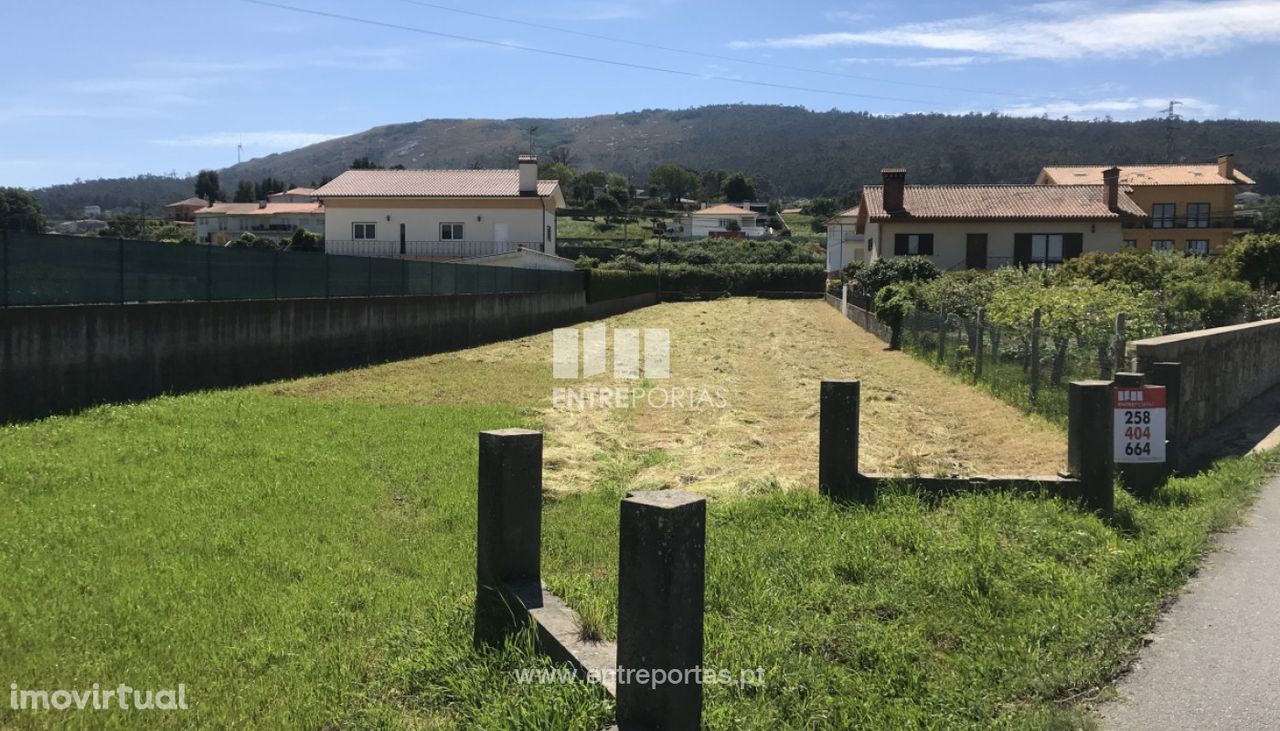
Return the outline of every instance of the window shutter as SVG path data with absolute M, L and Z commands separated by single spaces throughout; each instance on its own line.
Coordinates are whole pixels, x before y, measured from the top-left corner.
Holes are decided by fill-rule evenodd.
M 1080 257 L 1083 252 L 1083 233 L 1069 233 L 1064 235 L 1063 240 L 1063 259 L 1065 260 Z
M 907 255 L 909 252 L 909 243 L 907 234 L 896 234 L 894 241 L 894 252 L 895 256 Z
M 1014 241 L 1014 265 L 1025 266 L 1030 264 L 1031 260 L 1032 238 L 1032 234 L 1015 234 Z
M 919 240 L 919 246 L 920 254 L 924 256 L 932 256 L 934 253 L 934 249 L 933 242 L 934 238 L 933 234 L 921 234 Z

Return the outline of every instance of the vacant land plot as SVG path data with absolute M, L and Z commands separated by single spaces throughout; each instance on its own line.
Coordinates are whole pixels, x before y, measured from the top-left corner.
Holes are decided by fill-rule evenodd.
M 274 386 L 182 396 L 0 428 L 0 642 L 0 668 L 22 689 L 168 688 L 185 683 L 189 712 L 17 711 L 0 702 L 0 728 L 87 728 L 600 729 L 613 711 L 602 691 L 582 684 L 520 684 L 514 671 L 547 663 L 522 644 L 478 653 L 471 644 L 475 559 L 476 431 L 515 425 L 571 428 L 599 451 L 579 466 L 573 445 L 561 440 L 554 479 L 580 486 L 548 494 L 544 505 L 544 580 L 610 637 L 616 632 L 618 502 L 626 488 L 713 465 L 692 484 L 754 486 L 750 491 L 713 491 L 707 512 L 706 667 L 734 670 L 764 668 L 763 684 L 706 687 L 705 720 L 712 729 L 955 728 L 1083 728 L 1093 724 L 1086 707 L 1130 657 L 1167 596 L 1187 578 L 1213 531 L 1235 521 L 1274 462 L 1263 457 L 1225 463 L 1208 476 L 1177 480 L 1143 501 L 1121 493 L 1116 516 L 1103 520 L 1063 501 L 996 493 L 926 500 L 906 488 L 888 491 L 873 507 L 838 508 L 809 489 L 781 490 L 781 479 L 803 485 L 809 458 L 780 463 L 794 472 L 771 472 L 772 445 L 789 421 L 814 418 L 744 395 L 733 418 L 765 437 L 736 463 L 778 478 L 735 483 L 728 468 L 676 439 L 679 429 L 658 413 L 608 414 L 600 422 L 545 410 L 550 344 L 533 337 L 489 348 Z M 618 322 L 663 327 L 662 314 L 697 322 L 704 351 L 687 353 L 673 324 L 672 370 L 733 375 L 738 384 L 764 380 L 781 395 L 804 392 L 810 405 L 826 358 L 849 359 L 849 375 L 880 378 L 866 363 L 895 363 L 900 379 L 925 366 L 884 353 L 817 305 L 736 301 L 718 310 L 764 321 L 788 313 L 749 342 L 706 345 L 732 325 L 710 305 L 663 306 Z M 803 364 L 781 350 L 805 346 L 788 332 L 802 326 L 836 342 L 835 354 L 809 350 L 811 370 L 789 384 L 775 374 Z M 688 414 L 690 428 L 705 429 L 704 451 L 729 448 L 715 437 L 717 415 Z M 883 418 L 908 402 L 896 397 L 871 401 Z M 926 381 L 946 395 L 965 392 L 951 381 Z
M 816 480 L 819 382 L 826 377 L 862 379 L 862 461 L 863 469 L 920 474 L 1051 474 L 1065 465 L 1065 444 L 1060 432 L 905 355 L 886 351 L 882 343 L 858 329 L 821 301 L 776 301 L 736 298 L 712 302 L 664 304 L 610 319 L 613 328 L 666 328 L 670 330 L 671 379 L 643 384 L 687 393 L 722 392 L 727 408 L 670 408 L 663 400 L 641 401 L 639 408 L 568 410 L 551 406 L 552 388 L 581 383 L 552 380 L 552 335 L 544 334 L 464 351 L 265 387 L 278 394 L 395 404 L 498 403 L 520 407 L 546 426 L 548 443 L 547 485 L 556 490 L 588 490 L 610 465 L 629 456 L 652 462 L 634 475 L 631 487 L 678 487 L 706 491 L 729 489 L 752 491 L 763 486 L 814 487 Z M 603 376 L 585 383 L 620 388 L 630 384 Z

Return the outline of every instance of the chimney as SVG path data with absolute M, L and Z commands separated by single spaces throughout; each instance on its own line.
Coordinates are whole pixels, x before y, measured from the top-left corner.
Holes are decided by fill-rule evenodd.
M 259 202 L 258 200 L 258 208 L 260 209 L 264 209 L 267 205 L 268 201 L 264 200 L 260 200 Z
M 1220 176 L 1229 179 L 1234 180 L 1234 165 L 1233 154 L 1228 153 L 1224 154 L 1220 154 L 1217 159 L 1218 165 L 1218 172 Z
M 1119 183 L 1120 169 L 1114 166 L 1103 171 L 1102 175 L 1103 179 L 1104 199 L 1108 209 L 1114 212 L 1119 212 Z
M 537 195 L 538 165 L 538 160 L 536 156 L 532 155 L 520 155 L 518 159 L 519 181 L 519 191 L 520 195 Z
M 904 207 L 904 196 L 905 178 L 908 171 L 904 168 L 885 168 L 881 170 L 883 182 L 883 201 L 884 209 L 888 212 L 902 211 Z

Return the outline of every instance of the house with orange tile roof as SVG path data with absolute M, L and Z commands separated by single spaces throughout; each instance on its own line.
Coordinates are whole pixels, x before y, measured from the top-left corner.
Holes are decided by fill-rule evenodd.
M 234 203 L 218 202 L 195 211 L 196 243 L 221 245 L 238 238 L 244 233 L 251 233 L 261 239 L 282 240 L 290 238 L 298 228 L 313 233 L 322 233 L 325 227 L 325 208 L 318 202 L 297 203 L 260 201 L 249 203 Z
M 1248 232 L 1248 227 L 1235 226 L 1234 197 L 1242 188 L 1255 184 L 1253 180 L 1235 167 L 1232 154 L 1219 155 L 1217 163 L 1197 164 L 1144 164 L 1120 166 L 1119 183 L 1127 188 L 1130 196 L 1148 216 L 1123 229 L 1123 238 L 1128 246 L 1146 250 L 1178 251 L 1193 255 L 1213 254 L 1235 235 Z M 1107 166 L 1053 166 L 1042 168 L 1036 180 L 1039 185 L 1071 185 L 1100 183 Z
M 554 255 L 556 250 L 556 210 L 566 206 L 558 181 L 537 179 L 538 160 L 535 156 L 521 155 L 515 169 L 466 170 L 348 170 L 313 192 L 325 207 L 325 247 L 328 254 L 407 258 L 444 261 L 509 253 L 525 249 Z
M 1120 185 L 1115 171 L 1108 171 L 1100 184 L 1052 185 L 906 185 L 907 170 L 900 168 L 882 169 L 882 184 L 864 186 L 859 205 L 836 216 L 828 224 L 828 271 L 837 272 L 853 261 L 870 262 L 902 256 L 925 256 L 942 269 L 994 269 L 1002 266 L 1039 264 L 1051 266 L 1086 252 L 1116 252 L 1122 247 L 1122 227 L 1138 225 L 1146 215 Z

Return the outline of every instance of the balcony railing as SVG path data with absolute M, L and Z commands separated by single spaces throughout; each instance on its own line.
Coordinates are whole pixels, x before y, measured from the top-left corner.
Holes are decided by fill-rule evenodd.
M 1125 224 L 1125 228 L 1140 229 L 1208 229 L 1221 228 L 1252 227 L 1253 224 L 1245 219 L 1238 219 L 1233 215 L 1220 215 L 1204 217 L 1189 217 L 1183 216 L 1151 218 Z
M 372 257 L 417 257 L 437 259 L 460 259 L 516 252 L 521 247 L 539 251 L 543 250 L 543 242 L 441 241 L 407 241 L 355 240 L 327 240 L 325 244 L 326 253 L 333 254 Z

